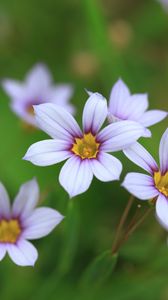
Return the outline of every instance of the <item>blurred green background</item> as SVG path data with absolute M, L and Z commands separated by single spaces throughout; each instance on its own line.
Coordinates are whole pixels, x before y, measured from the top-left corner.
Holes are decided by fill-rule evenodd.
M 129 240 L 121 250 L 115 271 L 103 285 L 96 286 L 92 285 L 86 287 L 81 284 L 81 279 L 86 268 L 93 259 L 102 252 L 111 248 L 117 222 L 130 195 L 120 187 L 120 182 L 102 183 L 95 179 L 87 192 L 74 199 L 70 205 L 68 196 L 58 183 L 59 165 L 43 168 L 34 166 L 27 162 L 21 160 L 31 143 L 47 138 L 43 132 L 25 130 L 21 122 L 10 110 L 8 98 L 1 89 L 0 94 L 0 179 L 5 185 L 13 198 L 22 183 L 36 176 L 39 182 L 42 192 L 49 191 L 46 195 L 44 203 L 59 210 L 66 218 L 51 235 L 34 243 L 39 251 L 39 258 L 34 268 L 23 268 L 15 266 L 7 257 L 0 263 L 0 300 L 17 300 L 70 299 L 111 299 L 118 300 L 137 299 L 168 300 L 168 249 L 166 243 L 167 234 L 159 225 L 152 214 Z M 120 76 L 125 81 L 133 92 L 149 92 L 150 108 L 168 109 L 168 15 L 156 0 L 104 0 L 100 1 L 92 0 L 47 0 L 28 0 L 0 0 L 0 77 L 23 79 L 26 72 L 37 62 L 45 62 L 51 70 L 56 83 L 65 82 L 74 84 L 75 92 L 72 102 L 77 106 L 77 117 L 80 121 L 83 106 L 87 98 L 84 88 L 102 93 L 108 98 L 112 86 Z M 166 120 L 152 128 L 153 138 L 141 141 L 157 159 L 159 139 L 168 125 Z M 122 153 L 117 154 L 124 164 L 124 170 L 121 180 L 128 171 L 139 169 L 125 159 Z M 136 200 L 133 209 L 141 202 Z

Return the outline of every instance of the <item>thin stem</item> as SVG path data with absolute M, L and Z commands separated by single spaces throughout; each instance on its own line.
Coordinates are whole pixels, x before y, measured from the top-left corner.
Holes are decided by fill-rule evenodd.
M 135 196 L 131 195 L 126 206 L 122 215 L 119 223 L 117 229 L 113 244 L 112 249 L 112 251 L 113 255 L 116 251 L 116 250 L 120 236 L 123 226 L 124 225 L 126 220 L 131 207 L 134 199 L 134 197 Z
M 118 245 L 117 250 L 124 244 L 133 233 L 143 222 L 147 217 L 153 209 L 153 207 L 150 207 L 137 222 L 133 224 L 132 225 L 132 226 L 129 225 L 125 233 L 125 236 L 124 237 Z M 132 223 L 132 221 L 130 222 Z

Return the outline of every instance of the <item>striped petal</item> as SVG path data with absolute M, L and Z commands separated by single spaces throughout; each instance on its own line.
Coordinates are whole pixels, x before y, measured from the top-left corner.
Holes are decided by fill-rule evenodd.
M 122 182 L 122 186 L 126 189 L 132 194 L 136 197 L 142 200 L 148 200 L 153 198 L 157 196 L 159 193 L 158 191 L 154 186 L 153 178 L 150 176 L 138 173 L 128 173 L 125 178 L 123 184 Z
M 64 160 L 68 158 L 72 155 L 70 151 L 69 152 L 70 145 L 68 142 L 61 140 L 45 140 L 36 143 L 30 146 L 25 155 L 23 159 L 31 162 L 35 165 L 42 166 L 47 166 L 55 164 Z
M 102 150 L 107 152 L 123 150 L 123 149 L 127 148 L 137 140 L 144 134 L 144 129 L 139 123 L 131 121 L 122 121 L 111 124 L 103 129 L 97 136 L 97 140 L 101 142 L 102 146 L 101 147 Z
M 37 182 L 36 179 L 34 179 L 32 180 L 27 182 L 20 186 L 19 192 L 14 201 L 12 209 L 13 216 L 17 217 L 19 216 L 23 219 L 29 215 L 31 215 L 30 214 L 36 206 L 38 202 L 39 198 L 39 187 Z
M 40 207 L 42 208 L 37 208 L 25 219 L 24 220 L 24 226 L 25 228 L 23 233 L 23 237 L 26 239 L 38 239 L 47 235 L 62 221 L 63 217 L 60 213 L 53 209 L 46 207 Z
M 111 155 L 106 153 L 101 153 L 98 158 L 99 159 L 94 159 L 90 161 L 92 170 L 94 175 L 100 180 L 104 182 L 116 180 L 120 180 L 119 179 L 122 169 L 122 165 L 120 161 L 118 159 Z
M 83 114 L 83 129 L 85 133 L 90 132 L 90 131 L 94 134 L 96 134 L 101 127 L 105 120 L 107 116 L 107 103 L 105 98 L 101 95 L 97 93 L 92 93 L 86 103 L 84 107 Z
M 73 156 L 66 162 L 62 168 L 60 173 L 59 178 L 60 183 L 63 187 L 68 193 L 70 197 L 70 198 L 80 194 L 86 191 L 89 187 L 91 183 L 93 176 L 92 170 L 88 160 L 82 160 L 78 157 L 77 156 Z
M 7 244 L 7 251 L 12 261 L 16 264 L 20 266 L 34 266 L 35 263 L 38 257 L 38 253 L 35 247 L 29 242 L 25 240 L 20 240 L 16 243 L 18 244 Z
M 139 121 L 146 127 L 148 127 L 153 125 L 163 120 L 164 119 L 168 116 L 168 112 L 159 110 L 150 110 L 146 112 L 145 112 L 142 117 L 141 117 Z
M 155 172 L 158 171 L 158 167 L 156 162 L 154 159 L 146 149 L 141 145 L 137 142 L 128 148 L 124 150 L 124 153 L 127 157 L 129 159 L 134 163 L 142 168 L 152 175 L 154 171 Z
M 164 195 L 160 194 L 157 200 L 156 205 L 156 216 L 159 222 L 164 228 L 168 230 L 168 197 L 167 199 Z
M 127 99 L 129 98 L 130 94 L 130 92 L 126 84 L 120 79 L 114 84 L 114 85 L 111 91 L 109 105 L 109 110 L 110 114 L 114 115 L 115 116 L 121 117 L 121 120 L 124 113 L 123 104 L 125 107 L 125 101 L 127 104 Z
M 0 184 L 0 217 L 2 217 L 9 218 L 11 213 L 10 204 L 10 202 L 8 194 L 3 184 L 1 182 Z
M 57 105 L 50 103 L 46 103 L 40 105 L 34 106 L 35 116 L 38 124 L 40 128 L 51 136 L 52 138 L 64 140 L 71 142 L 72 142 L 73 138 L 76 137 L 82 136 L 82 133 L 77 123 L 70 113 L 69 113 L 63 108 L 59 105 Z
M 165 174 L 168 170 L 168 128 L 167 128 L 162 137 L 160 143 L 159 152 L 160 162 L 160 166 L 162 174 Z

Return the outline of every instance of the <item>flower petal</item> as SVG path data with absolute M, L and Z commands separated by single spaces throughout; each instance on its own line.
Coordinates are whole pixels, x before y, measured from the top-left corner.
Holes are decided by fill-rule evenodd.
M 163 120 L 164 119 L 168 116 L 168 112 L 159 110 L 150 110 L 146 112 L 145 112 L 142 117 L 141 117 L 139 121 L 146 127 L 148 127 L 153 125 Z
M 136 197 L 142 200 L 148 200 L 153 198 L 157 196 L 159 193 L 158 191 L 154 186 L 153 178 L 150 176 L 138 173 L 128 173 L 125 178 L 123 184 L 122 182 L 122 186 L 126 189 L 132 194 Z
M 25 89 L 22 83 L 18 81 L 8 79 L 4 79 L 2 82 L 2 86 L 4 90 L 5 90 L 8 95 L 14 99 L 19 99 L 17 98 L 21 99 L 24 95 Z
M 19 240 L 16 245 L 14 244 L 7 244 L 7 250 L 10 257 L 14 263 L 20 266 L 34 266 L 35 263 L 38 257 L 38 253 L 35 247 L 29 242 L 25 240 Z
M 23 159 L 26 160 L 30 161 L 34 164 L 40 166 L 47 166 L 55 164 L 64 160 L 70 157 L 73 154 L 69 151 L 70 145 L 68 142 L 60 140 L 45 140 L 36 143 L 30 146 L 25 155 Z
M 39 199 L 39 187 L 37 182 L 36 179 L 32 179 L 32 180 L 25 183 L 20 187 L 19 192 L 16 197 L 13 204 L 12 210 L 13 214 L 15 217 L 19 216 L 23 219 L 31 213 L 37 204 Z
M 156 202 L 156 216 L 159 222 L 164 228 L 168 230 L 168 197 L 167 199 L 164 195 L 160 194 Z
M 126 99 L 130 96 L 130 92 L 127 86 L 122 80 L 123 79 L 119 79 L 114 85 L 111 91 L 109 105 L 109 109 L 110 113 L 114 115 L 115 116 L 119 116 L 124 112 L 122 108 L 125 103 Z
M 49 97 L 50 101 L 48 102 L 54 103 L 58 105 L 63 106 L 70 114 L 74 114 L 75 112 L 75 107 L 71 104 L 69 102 L 71 98 L 74 91 L 74 90 L 73 86 L 66 84 L 58 84 L 60 85 L 56 85 L 50 89 L 50 99 Z
M 10 216 L 11 211 L 10 206 L 10 202 L 8 194 L 3 184 L 0 181 L 0 217 L 4 217 L 9 218 Z
M 63 187 L 68 193 L 70 197 L 73 197 L 86 191 L 89 187 L 93 178 L 93 174 L 91 170 L 91 167 L 88 160 L 82 160 L 78 157 L 77 156 L 73 156 L 66 162 L 62 168 L 60 173 L 59 178 L 60 183 Z
M 26 82 L 29 87 L 29 89 L 33 91 L 35 95 L 41 93 L 41 90 L 44 91 L 52 84 L 52 80 L 51 75 L 46 65 L 41 63 L 42 64 L 36 64 L 28 73 L 26 77 Z
M 7 249 L 6 248 L 6 244 L 0 243 L 0 261 L 5 257 Z
M 167 128 L 162 137 L 160 143 L 159 152 L 160 162 L 160 166 L 162 174 L 165 174 L 168 169 L 168 128 Z
M 59 212 L 53 209 L 46 207 L 40 207 L 42 208 L 37 208 L 25 219 L 23 223 L 25 228 L 23 233 L 23 237 L 26 239 L 38 239 L 47 235 L 62 221 L 63 217 Z
M 111 155 L 106 153 L 100 153 L 98 159 L 95 159 L 91 160 L 91 165 L 93 173 L 98 179 L 104 182 L 116 180 L 120 180 L 119 179 L 122 169 L 122 165 L 120 161 L 118 159 Z
M 86 103 L 84 107 L 83 114 L 83 129 L 85 133 L 90 132 L 90 131 L 94 134 L 96 134 L 104 122 L 107 116 L 107 104 L 106 100 L 101 94 L 97 93 L 92 93 Z
M 47 133 L 53 138 L 69 141 L 72 141 L 74 137 L 77 137 L 82 136 L 82 133 L 79 127 L 79 126 L 71 114 L 66 111 L 63 107 L 50 103 L 47 103 L 43 104 L 34 106 L 34 109 L 37 122 L 40 128 Z
M 109 125 L 102 130 L 97 136 L 97 140 L 101 142 L 102 145 L 101 148 L 104 151 L 117 151 L 122 150 L 128 147 L 141 137 L 144 133 L 144 127 L 142 127 L 139 123 L 132 121 L 121 121 Z
M 147 109 L 148 107 L 148 95 L 146 94 L 136 94 L 131 96 L 130 95 L 128 106 L 126 111 L 125 114 L 126 115 L 128 119 L 136 121 L 142 116 Z
M 135 143 L 131 146 L 128 148 L 124 150 L 124 153 L 127 157 L 129 159 L 134 163 L 142 168 L 148 172 L 152 175 L 154 171 L 155 172 L 158 171 L 158 167 L 156 162 L 154 159 L 146 149 L 141 145 L 137 142 L 138 143 Z

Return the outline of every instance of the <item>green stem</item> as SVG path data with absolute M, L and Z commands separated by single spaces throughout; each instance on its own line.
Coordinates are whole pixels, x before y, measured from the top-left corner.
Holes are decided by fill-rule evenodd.
M 131 195 L 126 206 L 122 215 L 119 223 L 117 229 L 113 244 L 112 248 L 112 252 L 113 254 L 116 253 L 116 249 L 118 248 L 118 244 L 121 233 L 122 230 L 126 220 L 131 207 L 134 200 L 134 196 L 132 195 Z

